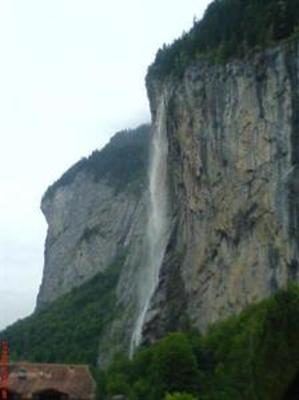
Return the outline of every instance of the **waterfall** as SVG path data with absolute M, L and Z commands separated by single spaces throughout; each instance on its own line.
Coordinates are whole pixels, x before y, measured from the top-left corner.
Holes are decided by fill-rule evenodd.
M 142 331 L 148 309 L 149 309 L 151 299 L 158 285 L 160 269 L 163 259 L 168 237 L 168 201 L 167 178 L 167 164 L 168 146 L 166 130 L 165 105 L 163 95 L 161 101 L 158 107 L 156 120 L 153 132 L 151 151 L 151 160 L 149 172 L 149 187 L 150 201 L 148 215 L 147 231 L 146 238 L 147 254 L 144 273 L 141 280 L 140 295 L 141 301 L 138 318 L 132 335 L 130 353 L 132 354 L 135 348 L 140 344 L 142 337 Z

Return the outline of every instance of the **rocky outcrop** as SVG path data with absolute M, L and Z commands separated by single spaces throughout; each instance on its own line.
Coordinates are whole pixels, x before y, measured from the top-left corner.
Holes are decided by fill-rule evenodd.
M 146 216 L 145 210 L 146 204 L 148 151 L 149 145 L 149 126 L 144 126 L 134 131 L 122 132 L 115 136 L 107 147 L 100 152 L 96 152 L 88 159 L 83 159 L 73 167 L 57 182 L 49 188 L 42 201 L 41 207 L 48 224 L 48 230 L 45 249 L 45 262 L 43 280 L 38 297 L 37 308 L 47 304 L 90 279 L 99 272 L 103 272 L 117 258 L 126 253 L 126 257 L 133 257 L 132 246 L 136 249 L 141 248 L 140 241 L 144 239 L 142 234 Z M 122 179 L 122 170 L 126 171 L 126 177 Z M 115 166 L 119 163 L 119 169 Z
M 269 296 L 279 288 L 299 279 L 299 258 L 298 251 L 299 229 L 299 46 L 294 40 L 240 61 L 233 61 L 223 65 L 214 65 L 201 61 L 187 68 L 182 78 L 166 77 L 163 82 L 153 79 L 147 81 L 154 127 L 160 126 L 158 119 L 162 120 L 166 130 L 168 147 L 167 166 L 169 237 L 160 271 L 159 281 L 144 318 L 143 333 L 144 341 L 153 341 L 172 330 L 193 326 L 205 331 L 210 324 L 239 312 L 246 306 Z M 137 143 L 135 136 L 124 152 L 113 150 L 112 163 L 102 154 L 99 160 L 83 160 L 49 190 L 43 200 L 42 207 L 49 226 L 45 252 L 45 269 L 37 306 L 42 307 L 107 268 L 121 256 L 124 260 L 117 287 L 117 313 L 100 339 L 99 363 L 105 366 L 111 357 L 111 351 L 128 350 L 131 338 L 144 306 L 148 249 L 147 236 L 148 184 L 146 178 L 147 157 L 143 157 L 127 166 L 124 160 L 132 159 L 132 146 Z M 162 103 L 165 116 L 158 115 L 158 108 Z M 135 176 L 136 169 L 144 172 Z
M 138 284 L 144 249 L 144 232 L 147 221 L 147 176 L 150 126 L 143 126 L 134 131 L 127 131 L 117 134 L 101 152 L 95 152 L 87 159 L 82 160 L 68 171 L 62 178 L 49 188 L 42 201 L 42 210 L 47 220 L 48 230 L 45 248 L 45 261 L 43 278 L 37 301 L 37 310 L 45 307 L 72 289 L 81 285 L 120 260 L 123 260 L 116 290 L 116 314 L 100 339 L 100 364 L 105 364 L 116 350 L 128 349 L 138 306 Z
M 115 195 L 114 188 L 102 181 L 94 182 L 92 176 L 83 172 L 78 174 L 70 185 L 58 188 L 52 198 L 43 200 L 42 209 L 47 219 L 48 225 L 48 232 L 45 251 L 45 264 L 43 280 L 38 299 L 38 306 L 49 303 L 64 294 L 88 280 L 96 274 L 103 271 L 132 244 L 132 239 L 140 227 L 135 221 L 141 222 L 139 215 L 143 216 L 145 205 L 144 199 L 129 192 L 121 192 Z
M 299 221 L 298 193 L 299 189 L 299 45 L 293 41 L 255 55 L 243 61 L 233 61 L 225 65 L 211 65 L 206 62 L 198 62 L 189 67 L 181 80 L 168 76 L 163 82 L 148 80 L 148 90 L 154 122 L 161 96 L 167 94 L 165 109 L 167 124 L 169 186 L 173 219 L 172 233 L 160 273 L 160 283 L 151 304 L 144 330 L 146 340 L 151 341 L 171 330 L 191 323 L 203 331 L 212 323 L 240 311 L 247 305 L 269 296 L 280 287 L 286 286 L 288 282 L 299 279 L 298 249 Z

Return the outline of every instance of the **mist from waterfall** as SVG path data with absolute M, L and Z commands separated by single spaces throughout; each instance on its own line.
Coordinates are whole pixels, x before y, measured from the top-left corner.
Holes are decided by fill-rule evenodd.
M 132 336 L 130 352 L 132 354 L 134 350 L 140 343 L 142 339 L 142 331 L 148 309 L 149 309 L 151 299 L 159 283 L 159 274 L 164 255 L 168 237 L 168 200 L 167 177 L 167 166 L 168 144 L 166 132 L 165 105 L 163 95 L 161 101 L 158 107 L 156 121 L 153 132 L 151 152 L 151 160 L 149 172 L 149 185 L 150 199 L 146 241 L 147 251 L 146 264 L 146 268 L 142 277 L 140 292 L 141 303 L 140 306 L 140 312 Z

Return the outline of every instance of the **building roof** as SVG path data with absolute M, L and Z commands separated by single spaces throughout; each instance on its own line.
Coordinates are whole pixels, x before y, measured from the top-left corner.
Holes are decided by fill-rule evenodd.
M 22 362 L 9 364 L 9 369 L 8 390 L 15 392 L 26 398 L 30 398 L 34 394 L 47 390 L 55 390 L 68 395 L 69 398 L 84 399 L 88 399 L 92 400 L 95 398 L 96 384 L 92 377 L 88 365 L 50 364 L 45 364 Z M 1 386 L 1 377 L 0 379 L 0 388 Z

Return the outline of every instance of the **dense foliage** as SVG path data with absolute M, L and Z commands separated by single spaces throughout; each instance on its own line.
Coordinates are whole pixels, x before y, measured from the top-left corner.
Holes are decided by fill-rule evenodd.
M 26 318 L 17 322 L 0 333 L 0 340 L 5 339 L 9 341 L 11 352 L 11 358 L 17 360 L 25 360 L 39 362 L 60 362 L 96 364 L 99 337 L 108 321 L 114 317 L 116 312 L 115 305 L 115 288 L 117 283 L 122 261 L 120 258 L 117 263 L 109 267 L 107 271 L 99 274 L 79 288 L 74 289 L 69 293 L 55 301 L 45 309 L 37 312 Z
M 79 172 L 86 172 L 91 174 L 96 182 L 103 178 L 110 184 L 115 187 L 116 191 L 122 190 L 129 185 L 136 190 L 136 185 L 140 185 L 145 180 L 148 162 L 149 151 L 150 125 L 143 125 L 136 129 L 123 131 L 116 134 L 104 148 L 100 151 L 96 150 L 87 158 L 83 158 L 68 170 L 61 178 L 48 188 L 45 197 L 53 195 L 57 188 L 71 184 Z
M 188 393 L 184 393 L 183 391 L 182 393 L 176 392 L 178 393 L 169 394 L 169 393 L 166 395 L 165 400 L 196 400 L 196 397 Z
M 298 32 L 299 22 L 299 0 L 214 0 L 208 7 L 202 20 L 194 22 L 193 28 L 169 46 L 165 46 L 157 52 L 155 62 L 149 67 L 148 80 L 153 77 L 161 79 L 170 74 L 181 76 L 186 66 L 195 60 L 207 58 L 213 62 L 222 62 L 232 57 L 243 57 L 253 49 L 269 46 L 276 42 L 290 37 Z
M 212 327 L 206 336 L 200 336 L 197 332 L 173 333 L 152 346 L 139 350 L 131 361 L 122 356 L 118 356 L 106 372 L 102 372 L 98 379 L 101 390 L 101 398 L 121 393 L 133 400 L 159 400 L 166 397 L 166 400 L 190 400 L 195 397 L 204 400 L 292 400 L 297 398 L 299 387 L 299 287 L 291 286 L 288 290 L 279 292 L 272 298 L 250 307 L 237 317 L 233 317 Z
M 129 400 L 254 400 L 296 400 L 299 390 L 299 286 L 292 285 L 286 290 L 279 291 L 271 298 L 249 307 L 239 316 L 235 316 L 210 328 L 207 334 L 202 337 L 197 331 L 181 332 L 174 332 L 153 345 L 141 348 L 134 356 L 132 360 L 123 355 L 118 355 L 106 371 L 93 369 L 98 383 L 99 399 L 109 399 L 112 395 L 122 394 L 127 396 Z M 89 282 L 60 299 L 44 310 L 13 325 L 0 334 L 0 339 L 9 339 L 13 359 L 25 359 L 33 361 L 51 362 L 86 363 L 94 366 L 96 362 L 99 336 L 105 325 L 116 314 L 114 292 L 119 273 L 121 262 L 111 267 L 108 272 L 97 276 Z

